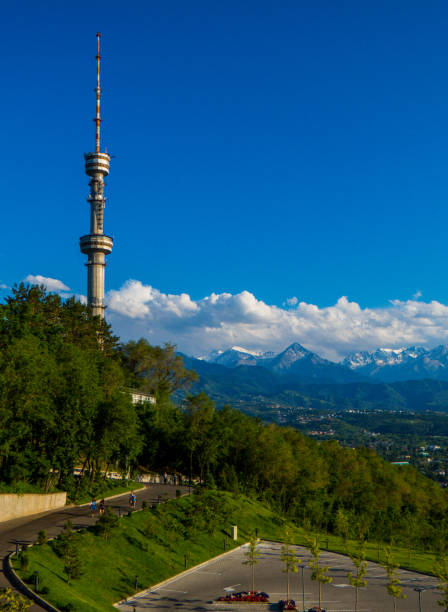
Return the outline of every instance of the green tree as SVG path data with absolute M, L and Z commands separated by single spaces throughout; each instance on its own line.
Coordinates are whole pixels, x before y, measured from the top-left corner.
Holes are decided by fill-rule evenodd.
M 9 588 L 4 589 L 0 589 L 0 610 L 4 610 L 10 612 L 25 612 L 32 606 L 32 602 L 26 599 L 16 592 Z
M 119 520 L 118 516 L 113 513 L 110 507 L 106 507 L 104 514 L 99 517 L 95 525 L 96 533 L 103 536 L 108 541 L 114 530 L 116 530 L 119 526 Z
M 355 567 L 355 572 L 348 572 L 348 578 L 351 586 L 355 588 L 355 612 L 358 610 L 358 593 L 360 588 L 366 587 L 367 583 L 365 576 L 367 572 L 367 562 L 365 559 L 365 542 L 361 542 L 357 554 L 349 555 Z
M 65 524 L 62 534 L 59 535 L 58 550 L 59 554 L 62 556 L 64 564 L 64 572 L 67 577 L 67 582 L 70 584 L 72 580 L 78 580 L 82 575 L 82 564 L 79 546 L 79 539 L 73 528 L 72 522 L 69 519 Z
M 349 519 L 343 509 L 339 508 L 337 511 L 335 520 L 337 533 L 341 536 L 343 540 L 344 548 L 345 552 L 347 552 L 347 546 L 350 529 Z
M 197 378 L 197 374 L 185 368 L 182 357 L 176 354 L 176 346 L 167 342 L 164 347 L 150 345 L 144 338 L 137 341 L 131 341 L 121 346 L 121 353 L 128 372 L 128 379 L 130 386 L 139 388 L 159 399 L 163 396 L 168 397 L 177 390 L 188 388 Z
M 194 459 L 196 459 L 198 469 L 201 482 L 208 471 L 210 464 L 214 462 L 216 456 L 217 444 L 217 433 L 214 427 L 215 404 L 205 393 L 201 392 L 200 394 L 193 396 L 188 396 L 185 403 L 186 439 L 186 443 L 189 454 L 189 464 L 190 476 L 193 474 Z
M 448 559 L 444 556 L 442 557 L 438 558 L 434 566 L 434 570 L 433 570 L 439 581 L 438 587 L 442 595 L 441 599 L 437 602 L 439 606 L 445 607 L 445 610 L 448 609 Z
M 289 573 L 297 573 L 299 568 L 301 561 L 296 554 L 295 549 L 291 547 L 290 539 L 290 535 L 289 530 L 285 530 L 285 544 L 282 545 L 281 552 L 281 560 L 284 564 L 283 573 L 286 573 L 287 583 L 287 601 L 291 600 L 290 599 L 290 594 Z
M 255 592 L 255 566 L 259 561 L 261 553 L 257 545 L 258 541 L 255 535 L 252 534 L 249 539 L 249 546 L 248 550 L 244 554 L 247 560 L 243 561 L 243 565 L 249 565 L 251 569 L 251 574 L 252 592 Z
M 399 565 L 394 558 L 390 546 L 385 548 L 385 561 L 381 564 L 386 571 L 389 581 L 386 585 L 388 594 L 393 598 L 393 602 L 394 612 L 396 612 L 397 604 L 397 599 L 405 599 L 406 595 L 402 593 L 401 581 L 398 574 Z
M 334 580 L 326 574 L 329 572 L 329 566 L 324 566 L 320 565 L 320 555 L 321 553 L 317 535 L 307 539 L 307 547 L 310 551 L 313 558 L 309 560 L 309 565 L 312 571 L 311 578 L 313 581 L 317 581 L 319 586 L 319 607 L 321 607 L 322 599 L 322 585 L 326 583 L 330 583 Z

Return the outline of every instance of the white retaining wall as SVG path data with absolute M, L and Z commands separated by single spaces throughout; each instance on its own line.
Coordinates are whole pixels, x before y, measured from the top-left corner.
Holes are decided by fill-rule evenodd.
M 18 518 L 60 508 L 66 506 L 66 492 L 51 494 L 0 494 L 0 523 L 11 519 Z

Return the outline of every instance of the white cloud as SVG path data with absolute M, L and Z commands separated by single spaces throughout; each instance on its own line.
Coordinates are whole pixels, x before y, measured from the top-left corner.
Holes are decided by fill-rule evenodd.
M 39 275 L 33 275 L 29 274 L 24 280 L 25 282 L 36 285 L 44 285 L 48 291 L 53 291 L 57 292 L 62 291 L 70 291 L 70 288 L 66 286 L 63 282 L 57 279 L 46 277 Z
M 417 292 L 416 290 L 416 293 L 412 296 L 414 300 L 418 300 L 421 296 L 422 298 L 422 293 L 419 289 Z
M 292 297 L 287 299 L 285 305 L 292 307 L 296 305 L 299 301 L 297 297 L 295 296 Z
M 129 280 L 121 289 L 110 291 L 107 297 L 108 308 L 107 315 L 116 332 L 125 340 L 142 336 L 154 343 L 174 342 L 182 352 L 195 355 L 237 344 L 253 350 L 280 350 L 295 341 L 328 358 L 336 360 L 355 350 L 372 350 L 379 347 L 400 347 L 416 344 L 430 346 L 448 342 L 448 306 L 435 301 L 427 303 L 414 299 L 406 301 L 393 300 L 384 308 L 364 308 L 343 296 L 332 306 L 322 307 L 298 301 L 285 308 L 266 304 L 247 291 L 234 295 L 228 293 L 212 294 L 199 300 L 192 300 L 188 294 L 165 294 L 136 280 Z

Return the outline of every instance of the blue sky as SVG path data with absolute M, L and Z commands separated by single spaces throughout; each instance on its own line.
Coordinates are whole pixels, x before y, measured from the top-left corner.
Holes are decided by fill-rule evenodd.
M 230 343 L 269 349 L 297 340 L 334 358 L 350 350 L 387 345 L 446 343 L 448 288 L 446 269 L 448 212 L 448 5 L 441 1 L 314 2 L 220 1 L 167 2 L 100 3 L 18 2 L 3 5 L 0 44 L 2 139 L 0 180 L 3 206 L 0 282 L 7 286 L 35 274 L 58 280 L 77 294 L 85 294 L 86 274 L 77 239 L 88 231 L 88 181 L 83 169 L 83 153 L 92 149 L 94 140 L 95 32 L 102 31 L 103 142 L 113 157 L 108 181 L 104 231 L 114 236 L 115 244 L 107 269 L 111 321 L 126 338 L 143 334 L 158 342 L 173 340 L 184 350 L 198 354 Z M 191 335 L 191 314 L 217 303 L 213 294 L 227 297 L 226 314 L 197 320 Z M 342 321 L 345 328 L 325 328 L 317 318 L 307 328 L 302 320 L 312 304 L 322 316 Z M 252 320 L 249 295 L 271 314 L 262 326 Z M 338 300 L 345 295 L 363 314 L 354 333 L 353 317 Z M 295 320 L 280 332 L 277 315 Z M 385 315 L 388 323 L 376 324 Z

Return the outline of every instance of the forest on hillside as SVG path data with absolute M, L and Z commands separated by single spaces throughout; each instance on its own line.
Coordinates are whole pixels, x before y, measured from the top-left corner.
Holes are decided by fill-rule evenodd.
M 198 376 L 187 368 L 173 346 L 153 347 L 144 339 L 121 344 L 105 321 L 93 316 L 89 308 L 72 299 L 66 301 L 35 286 L 19 285 L 0 307 L 0 482 L 13 485 L 22 482 L 33 483 L 45 489 L 55 486 L 77 493 L 104 476 L 104 472 L 112 468 L 124 473 L 142 470 L 174 471 L 198 479 L 207 487 L 226 489 L 237 495 L 241 492 L 265 501 L 279 513 L 305 526 L 386 541 L 412 541 L 428 548 L 444 550 L 448 537 L 448 497 L 446 491 L 408 466 L 401 468 L 387 463 L 371 450 L 342 448 L 336 441 L 318 442 L 291 428 L 265 423 L 228 406 L 218 410 L 206 393 L 187 394 L 181 406 L 172 401 L 173 394 L 180 389 L 187 390 Z M 156 403 L 131 404 L 130 388 L 153 395 Z M 74 467 L 82 467 L 80 476 L 74 476 Z
M 448 411 L 448 381 L 428 379 L 383 383 L 376 381 L 365 381 L 341 383 L 309 380 L 301 375 L 285 377 L 260 366 L 240 365 L 232 368 L 183 355 L 185 365 L 199 374 L 199 378 L 192 386 L 192 392 L 197 393 L 204 391 L 216 401 L 218 406 L 222 406 L 229 402 L 240 407 L 244 411 L 255 416 L 262 413 L 263 417 L 274 422 L 282 422 L 278 414 L 309 409 L 316 410 L 364 410 L 413 411 Z M 180 392 L 177 394 L 180 399 L 184 396 Z

